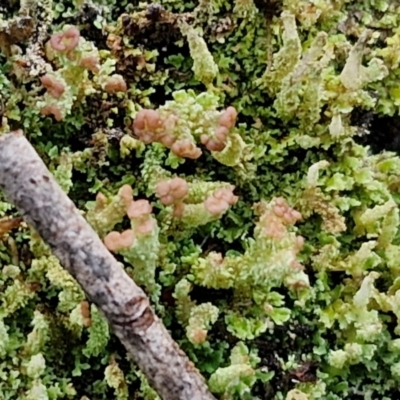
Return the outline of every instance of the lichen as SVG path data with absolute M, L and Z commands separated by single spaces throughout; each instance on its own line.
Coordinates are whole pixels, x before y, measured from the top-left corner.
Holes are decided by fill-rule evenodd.
M 60 184 L 131 277 L 147 291 L 153 305 L 175 339 L 206 378 L 212 391 L 222 399 L 288 399 L 397 398 L 400 379 L 399 216 L 400 160 L 398 150 L 400 7 L 395 1 L 238 0 L 135 2 L 104 0 L 100 2 L 24 0 L 0 4 L 0 134 L 21 127 Z M 158 398 L 143 375 L 131 364 L 102 316 L 37 235 L 0 193 L 0 370 L 3 381 L 1 399 L 59 399 Z

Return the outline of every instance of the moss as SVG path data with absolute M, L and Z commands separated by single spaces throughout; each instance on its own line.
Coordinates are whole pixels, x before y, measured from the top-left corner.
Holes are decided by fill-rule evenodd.
M 157 310 L 174 337 L 209 381 L 212 389 L 224 399 L 290 399 L 393 398 L 398 396 L 400 353 L 396 342 L 399 331 L 398 259 L 399 251 L 399 167 L 398 146 L 399 6 L 393 1 L 234 0 L 141 2 L 64 0 L 59 2 L 23 0 L 0 5 L 0 111 L 1 133 L 21 127 L 63 187 L 102 236 L 140 227 L 143 221 L 128 217 L 118 193 L 125 184 L 132 187 L 134 201 L 147 199 L 152 207 L 150 220 L 158 225 L 151 235 L 143 235 L 117 256 L 126 269 L 148 292 Z M 1 373 L 6 383 L 0 386 L 0 398 L 56 398 L 104 399 L 112 397 L 155 399 L 143 376 L 125 357 L 125 353 L 94 308 L 86 305 L 83 293 L 63 271 L 34 232 L 18 220 L 13 206 L 0 197 L 0 238 L 0 334 Z M 157 183 L 177 177 L 185 179 L 189 193 L 168 205 L 156 192 Z M 49 45 L 50 36 L 65 33 L 73 25 L 80 31 L 79 43 L 70 51 L 58 51 Z M 135 118 L 152 109 L 162 120 L 151 136 Z M 45 74 L 64 88 L 58 98 L 42 85 Z M 227 109 L 238 111 L 236 121 L 218 137 Z M 238 201 L 225 201 L 219 190 L 233 188 Z M 118 204 L 117 214 L 105 212 L 100 205 Z M 120 90 L 109 89 L 117 78 Z

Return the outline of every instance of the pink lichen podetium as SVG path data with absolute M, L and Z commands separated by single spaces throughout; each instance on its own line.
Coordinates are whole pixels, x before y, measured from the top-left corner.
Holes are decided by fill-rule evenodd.
M 125 206 L 127 210 L 133 201 L 133 191 L 131 186 L 127 184 L 125 184 L 120 188 L 118 192 L 118 196 L 121 198 L 125 205 Z
M 196 345 L 200 345 L 204 343 L 206 341 L 208 332 L 206 329 L 202 329 L 200 328 L 191 333 L 190 339 L 192 343 Z
M 101 193 L 97 193 L 95 203 L 88 207 L 88 211 L 85 216 L 87 220 L 99 235 L 102 238 L 109 232 L 114 229 L 114 227 L 122 221 L 126 214 L 127 210 L 133 199 L 133 193 L 132 189 L 129 185 L 125 184 L 118 191 L 118 193 L 110 198 Z
M 106 196 L 103 193 L 99 192 L 98 192 L 96 196 L 96 198 L 94 210 L 96 211 L 100 211 L 104 209 L 107 205 L 108 204 L 108 200 Z
M 64 83 L 58 81 L 55 77 L 50 74 L 46 74 L 40 78 L 40 80 L 43 86 L 47 91 L 48 95 L 55 99 L 59 99 L 64 93 L 66 89 Z M 40 113 L 44 116 L 53 115 L 55 119 L 59 122 L 63 119 L 63 115 L 60 107 L 56 104 L 48 104 L 40 108 Z
M 160 199 L 163 204 L 167 206 L 174 205 L 173 217 L 179 217 L 183 215 L 185 204 L 184 206 L 183 200 L 188 192 L 188 183 L 184 179 L 177 177 L 169 180 L 160 181 L 156 187 L 156 194 Z
M 107 234 L 104 239 L 104 243 L 109 250 L 115 252 L 129 248 L 133 245 L 137 235 L 148 235 L 156 228 L 156 220 L 151 216 L 152 208 L 148 200 L 142 199 L 134 201 L 132 195 L 132 188 L 128 185 L 124 185 L 119 191 L 119 196 L 125 204 L 126 208 L 126 213 L 132 223 L 132 229 L 129 229 L 121 233 L 113 231 Z
M 194 142 L 189 139 L 183 139 L 176 141 L 171 147 L 171 151 L 178 156 L 184 158 L 196 159 L 200 157 L 202 153 L 200 149 L 198 148 Z
M 156 221 L 151 215 L 152 211 L 152 207 L 147 199 L 139 199 L 141 200 L 132 201 L 127 210 L 127 215 L 131 220 L 133 227 L 137 233 L 143 235 L 147 235 L 151 233 L 156 227 Z
M 143 143 L 148 144 L 159 141 L 160 137 L 163 132 L 163 122 L 157 110 L 141 109 L 137 114 L 133 123 L 132 127 L 135 134 Z
M 50 39 L 50 44 L 52 48 L 56 51 L 67 54 L 73 51 L 79 44 L 80 34 L 79 30 L 76 27 L 72 26 L 64 32 L 60 32 L 52 35 Z
M 229 106 L 226 110 L 224 110 L 220 116 L 218 121 L 219 125 L 224 127 L 228 129 L 232 129 L 235 125 L 236 124 L 237 116 L 238 115 L 236 110 L 233 106 Z
M 44 116 L 53 115 L 56 121 L 58 122 L 62 121 L 63 117 L 62 112 L 59 106 L 55 104 L 49 104 L 51 105 L 46 105 L 41 108 L 40 110 L 40 114 Z
M 298 221 L 302 219 L 302 217 L 301 213 L 297 211 L 290 207 L 286 201 L 286 200 L 281 197 L 275 199 L 275 204 L 273 208 L 273 211 L 275 215 L 282 219 L 282 222 L 286 224 L 287 225 L 292 225 L 296 223 Z
M 204 201 L 204 206 L 207 211 L 213 215 L 216 216 L 220 215 L 227 211 L 229 207 L 237 203 L 238 197 L 233 194 L 234 186 L 230 186 L 225 188 L 221 188 L 217 190 L 209 197 Z
M 76 27 L 72 26 L 65 31 L 53 34 L 47 44 L 53 51 L 63 54 L 71 61 L 77 61 L 77 64 L 82 68 L 89 70 L 93 73 L 96 74 L 100 72 L 100 60 L 97 49 L 93 48 L 88 52 L 88 47 L 79 50 L 79 45 L 86 41 L 84 39 L 80 40 L 81 38 L 79 30 Z M 116 86 L 116 82 L 111 82 L 112 87 Z M 119 82 L 118 81 L 119 86 L 124 85 Z
M 269 205 L 265 206 L 261 205 L 263 210 L 259 224 L 262 229 L 262 232 L 268 237 L 275 240 L 281 241 L 285 239 L 285 237 L 289 239 L 292 244 L 293 252 L 293 260 L 291 263 L 291 267 L 296 270 L 303 270 L 303 266 L 297 261 L 297 255 L 301 250 L 304 244 L 304 238 L 301 236 L 295 236 L 294 233 L 289 233 L 287 227 L 293 225 L 302 219 L 302 214 L 289 206 L 285 199 L 278 197 L 272 201 Z
M 200 140 L 203 145 L 210 151 L 221 151 L 226 147 L 228 135 L 230 130 L 234 128 L 237 118 L 237 111 L 233 106 L 229 106 L 227 109 L 222 112 L 218 119 L 218 124 L 212 137 L 206 134 L 201 135 Z
M 57 79 L 51 75 L 50 74 L 46 74 L 40 78 L 41 82 L 43 86 L 47 91 L 50 96 L 56 99 L 59 99 L 65 91 L 65 85 L 61 82 L 57 81 Z
M 211 138 L 206 134 L 201 135 L 200 139 L 202 144 L 210 151 L 221 151 L 225 148 L 226 144 L 227 136 L 228 138 L 229 131 L 226 127 L 220 126 L 215 130 L 214 136 Z
M 302 217 L 300 213 L 289 206 L 285 199 L 280 197 L 273 200 L 272 204 L 264 210 L 260 219 L 260 223 L 263 228 L 263 231 L 265 235 L 275 239 L 282 239 L 286 234 L 287 230 L 287 226 L 293 225 L 298 221 L 302 219 Z
M 118 252 L 119 250 L 128 248 L 132 246 L 135 240 L 135 235 L 133 230 L 129 229 L 121 233 L 114 231 L 107 234 L 104 238 L 104 243 L 108 250 L 112 252 Z
M 139 199 L 141 200 L 132 201 L 127 210 L 127 214 L 130 219 L 136 218 L 135 219 L 146 217 L 151 214 L 152 210 L 152 206 L 150 205 L 149 201 L 144 199 Z
M 173 153 L 180 157 L 185 158 L 196 159 L 200 157 L 202 153 L 201 151 L 191 139 L 186 138 L 178 139 L 174 136 L 173 131 L 178 118 L 173 113 L 162 117 L 158 111 L 154 110 L 142 109 L 137 114 L 132 126 L 135 134 L 143 143 L 148 144 L 155 142 L 162 143 L 165 147 L 170 148 Z
M 89 90 L 93 90 L 93 82 L 88 78 L 87 69 L 96 75 L 100 70 L 100 60 L 98 51 L 91 42 L 89 42 L 82 38 L 78 29 L 73 25 L 63 31 L 53 34 L 48 41 L 44 49 L 48 60 L 54 63 L 55 70 L 46 74 L 40 78 L 41 83 L 47 92 L 43 99 L 38 105 L 41 115 L 46 116 L 52 115 L 57 122 L 61 121 L 71 112 L 75 102 L 82 94 Z M 109 91 L 113 92 L 120 91 L 126 90 L 126 84 L 114 76 L 111 76 L 105 84 L 110 86 Z M 53 101 L 58 99 L 58 103 Z
M 187 195 L 188 191 L 188 183 L 184 179 L 177 177 L 169 180 L 165 180 L 158 183 L 156 187 L 156 193 L 162 203 L 167 206 L 173 204 L 178 201 L 183 199 Z
M 161 111 L 144 109 L 139 111 L 133 123 L 133 129 L 136 136 L 146 144 L 154 142 L 159 142 L 171 150 L 176 155 L 182 158 L 197 159 L 202 155 L 202 151 L 197 145 L 195 140 L 199 140 L 209 151 L 221 151 L 226 147 L 230 130 L 234 128 L 237 117 L 237 112 L 234 107 L 230 106 L 214 118 L 210 126 L 206 126 L 202 131 L 213 132 L 200 134 L 200 137 L 193 137 L 187 134 L 187 130 L 191 131 L 196 130 L 191 126 L 185 126 L 188 124 L 183 120 L 179 121 L 179 126 L 177 126 L 178 120 L 175 110 L 167 109 L 162 109 Z M 181 135 L 178 133 L 182 128 L 185 133 Z
M 94 55 L 87 55 L 89 56 L 84 56 L 81 60 L 79 65 L 83 68 L 89 70 L 94 73 L 98 73 L 100 70 L 100 61 L 98 56 Z
M 127 90 L 127 85 L 124 79 L 121 75 L 117 74 L 115 74 L 109 77 L 108 77 L 105 83 L 104 88 L 105 91 L 110 94 L 114 94 L 120 92 L 126 92 Z

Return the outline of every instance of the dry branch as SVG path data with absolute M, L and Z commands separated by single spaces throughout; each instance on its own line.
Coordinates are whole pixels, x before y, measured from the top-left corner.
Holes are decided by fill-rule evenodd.
M 164 400 L 205 400 L 214 398 L 209 392 L 203 378 L 173 340 L 150 306 L 149 301 L 145 294 L 133 281 L 104 246 L 99 237 L 81 215 L 72 202 L 58 185 L 34 149 L 23 135 L 22 130 L 0 136 L 0 185 L 9 200 L 13 202 L 24 218 L 41 236 L 58 258 L 63 266 L 80 284 L 89 298 L 103 313 L 108 320 L 114 332 L 124 345 L 130 355 L 147 377 L 150 384 Z

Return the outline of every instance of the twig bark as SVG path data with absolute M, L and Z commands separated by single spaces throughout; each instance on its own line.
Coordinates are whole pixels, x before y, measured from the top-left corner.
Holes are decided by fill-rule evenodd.
M 72 202 L 58 185 L 36 152 L 20 130 L 0 137 L 0 185 L 9 200 L 14 203 L 28 224 L 35 228 L 63 265 L 80 284 L 89 298 L 103 313 L 108 320 L 114 332 L 124 345 L 130 355 L 147 377 L 150 384 L 164 400 L 203 400 L 214 399 L 200 374 L 182 351 L 173 340 L 150 306 L 148 298 L 126 273 L 104 246 L 99 237 L 81 215 Z

